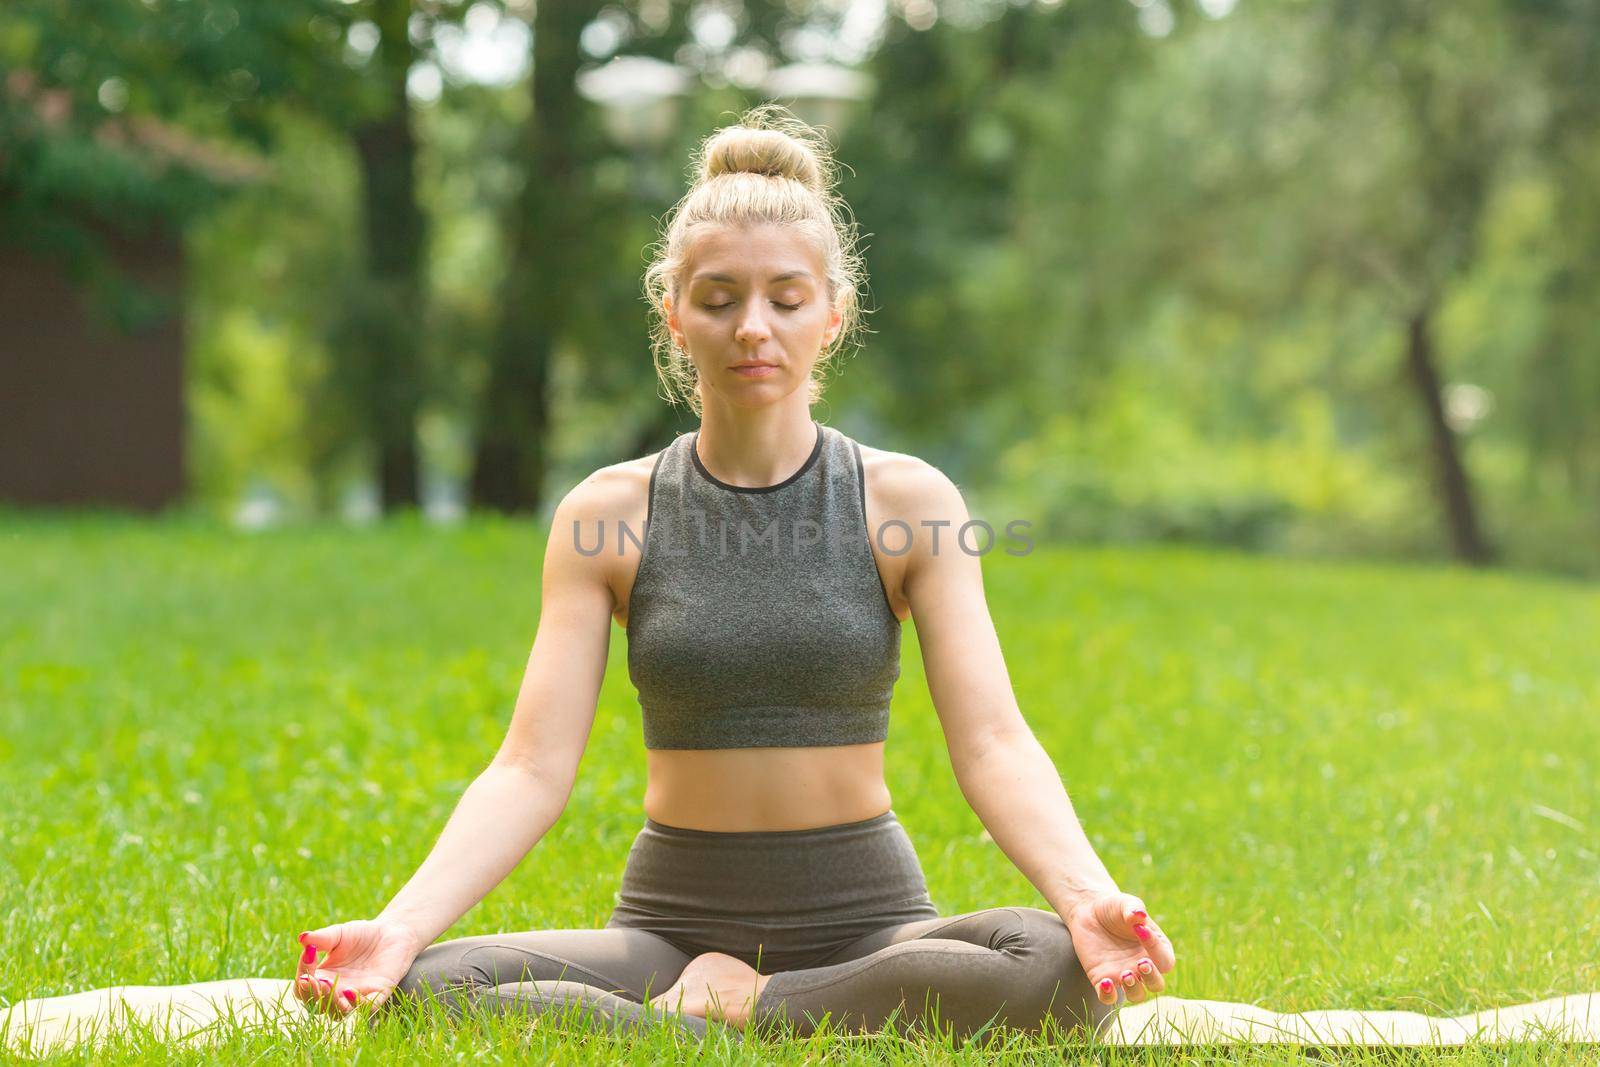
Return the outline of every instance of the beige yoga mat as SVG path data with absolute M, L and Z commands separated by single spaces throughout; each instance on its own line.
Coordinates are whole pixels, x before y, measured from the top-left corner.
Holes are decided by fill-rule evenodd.
M 1122 1007 L 1103 1026 L 1101 1040 L 1109 1045 L 1171 1045 L 1243 1042 L 1258 1044 L 1432 1046 L 1548 1040 L 1600 1044 L 1600 994 L 1578 994 L 1447 1018 L 1400 1011 L 1319 1010 L 1284 1015 L 1246 1004 L 1164 996 Z M 19 1002 L 0 1015 L 0 1050 L 14 1055 L 59 1050 L 128 1026 L 146 1026 L 170 1040 L 200 1043 L 225 1030 L 229 1018 L 245 1026 L 290 1031 L 310 1023 L 335 1031 L 351 1031 L 356 1020 L 313 1016 L 293 997 L 290 980 L 249 978 L 175 986 L 124 986 Z
M 1118 1009 L 1102 1029 L 1102 1042 L 1113 1045 L 1171 1045 L 1243 1042 L 1258 1044 L 1428 1046 L 1537 1041 L 1547 1039 L 1581 1043 L 1600 1043 L 1600 992 L 1567 996 L 1451 1017 L 1436 1017 L 1413 1012 L 1381 1010 L 1315 1010 L 1285 1015 L 1247 1004 L 1162 996 Z
M 243 978 L 174 986 L 116 986 L 68 995 L 20 1001 L 0 1014 L 0 1053 L 40 1055 L 97 1039 L 114 1031 L 149 1027 L 169 1041 L 202 1044 L 214 1035 L 227 1032 L 230 1018 L 251 1029 L 279 1029 L 287 1032 L 310 1023 L 332 1030 L 352 1028 L 353 1020 L 312 1015 L 294 998 L 291 980 L 271 978 Z

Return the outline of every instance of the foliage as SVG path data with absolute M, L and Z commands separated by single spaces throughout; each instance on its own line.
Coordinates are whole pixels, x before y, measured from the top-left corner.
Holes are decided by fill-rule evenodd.
M 1194 422 L 1194 414 L 1169 383 L 1124 372 L 1103 391 L 1105 402 L 1082 416 L 1056 415 L 1002 456 L 1000 479 L 984 496 L 1007 515 L 1030 518 L 1043 538 L 1111 542 L 1158 540 L 1222 543 L 1257 549 L 1307 549 L 1336 529 L 1347 544 L 1371 543 L 1410 506 L 1405 483 L 1337 443 L 1332 414 L 1323 397 L 1309 390 L 1279 410 L 1282 427 L 1271 436 L 1241 433 L 1226 441 L 1207 436 Z
M 1173 538 L 1334 552 L 1447 553 L 1428 420 L 1403 372 L 1407 321 L 1426 311 L 1457 449 L 1488 539 L 1510 564 L 1600 574 L 1600 238 L 1600 118 L 1595 99 L 1600 10 L 1584 0 L 1296 4 L 1287 0 L 1071 4 L 947 0 L 900 6 L 857 52 L 877 91 L 837 132 L 846 195 L 862 225 L 870 281 L 867 347 L 844 364 L 817 414 L 870 444 L 923 456 L 984 497 L 1018 499 L 1073 537 Z M 88 241 L 78 209 L 125 221 L 182 215 L 193 269 L 191 406 L 198 496 L 227 511 L 251 485 L 270 484 L 299 511 L 328 511 L 372 463 L 373 441 L 361 411 L 377 366 L 348 342 L 360 332 L 362 223 L 359 174 L 343 140 L 384 106 L 349 34 L 370 3 L 90 0 L 91 30 L 76 30 L 59 0 L 19 0 L 0 13 L 0 65 L 27 65 L 73 100 L 73 121 L 58 138 L 18 134 L 21 112 L 0 107 L 0 209 L 7 229 Z M 585 142 L 584 236 L 540 248 L 562 267 L 562 324 L 550 350 L 548 453 L 553 496 L 597 467 L 653 449 L 687 424 L 654 395 L 639 278 L 656 219 L 683 189 L 683 162 L 702 135 L 761 96 L 738 68 L 809 56 L 840 32 L 837 4 L 732 3 L 720 46 L 696 37 L 703 4 L 622 2 L 601 12 L 616 52 L 677 60 L 701 76 L 659 149 Z M 518 290 L 506 282 L 525 140 L 538 129 L 526 85 L 480 87 L 446 76 L 437 100 L 413 99 L 429 243 L 418 381 L 425 470 L 436 483 L 463 480 L 488 382 L 489 354 Z M 135 158 L 109 157 L 91 130 L 113 117 L 147 117 L 264 153 L 275 178 L 242 188 L 227 207 L 174 170 L 154 185 Z M 420 4 L 412 26 L 421 58 L 436 61 L 438 28 L 474 10 L 524 18 L 530 5 Z

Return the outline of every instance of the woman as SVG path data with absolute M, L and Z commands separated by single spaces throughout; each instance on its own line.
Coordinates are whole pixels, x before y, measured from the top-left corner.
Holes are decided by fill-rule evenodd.
M 960 493 L 945 475 L 914 457 L 871 449 L 810 418 L 822 375 L 856 320 L 861 267 L 847 210 L 834 195 L 826 141 L 779 109 L 766 106 L 701 145 L 698 181 L 672 213 L 645 284 L 657 319 L 657 368 L 670 400 L 685 399 L 702 423 L 656 454 L 595 471 L 559 503 L 546 552 L 539 628 L 508 733 L 492 763 L 469 787 L 426 861 L 379 916 L 306 932 L 295 995 L 330 1013 L 406 997 L 532 1013 L 579 1004 L 619 1027 L 657 1020 L 703 1034 L 707 1022 L 781 1024 L 806 1034 L 825 1017 L 847 1030 L 926 1020 L 967 1034 L 991 1021 L 1024 1029 L 1101 1023 L 1118 1005 L 1162 990 L 1174 949 L 1137 896 L 1122 892 L 1086 840 L 1055 768 L 1021 717 L 986 607 L 977 555 L 956 537 L 969 517 Z M 630 676 L 640 691 L 649 773 L 643 826 L 628 857 L 617 907 L 604 929 L 508 933 L 431 943 L 512 870 L 556 820 L 568 799 L 594 717 L 613 617 L 628 630 Z M 1002 907 L 941 918 L 930 901 L 914 849 L 891 808 L 882 762 L 903 620 L 914 616 L 935 703 L 961 789 L 997 844 L 1053 909 Z

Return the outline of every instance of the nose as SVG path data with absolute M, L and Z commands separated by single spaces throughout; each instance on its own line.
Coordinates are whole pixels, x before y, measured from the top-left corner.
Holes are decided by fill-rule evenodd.
M 766 321 L 765 301 L 758 299 L 750 301 L 748 308 L 743 312 L 735 335 L 737 340 L 744 344 L 757 345 L 770 340 L 771 333 Z

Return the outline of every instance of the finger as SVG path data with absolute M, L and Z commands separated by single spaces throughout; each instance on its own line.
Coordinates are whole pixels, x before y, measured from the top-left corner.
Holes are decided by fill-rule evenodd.
M 1113 1005 L 1117 1003 L 1118 995 L 1117 987 L 1113 979 L 1108 976 L 1104 976 L 1094 982 L 1097 998 L 1104 1004 Z
M 298 961 L 296 974 L 297 978 L 314 973 L 317 956 L 317 949 L 306 943 L 301 953 Z
M 360 999 L 357 991 L 347 986 L 335 1000 L 338 1011 L 342 1014 L 348 1015 L 356 1010 Z
M 341 996 L 351 1004 L 351 1010 L 362 1008 L 374 1010 L 387 1001 L 396 989 L 393 985 L 363 985 L 358 983 L 347 987 Z
M 1147 939 L 1140 939 L 1143 950 L 1156 965 L 1159 971 L 1165 973 L 1173 970 L 1176 960 L 1174 948 L 1169 938 L 1152 923 L 1143 924 L 1152 936 Z
M 1165 989 L 1164 979 L 1152 960 L 1142 957 L 1135 966 L 1142 982 L 1152 993 L 1158 993 Z
M 1149 918 L 1145 905 L 1139 897 L 1131 894 L 1123 894 L 1123 916 L 1125 927 L 1131 930 L 1135 925 L 1148 924 Z
M 339 946 L 344 936 L 346 924 L 341 923 L 331 926 L 305 932 L 300 935 L 301 944 L 311 946 L 324 953 L 332 954 Z
M 295 994 L 313 1013 L 327 1010 L 331 985 L 331 980 L 320 975 L 306 975 L 297 977 L 295 981 Z
M 326 1008 L 331 1014 L 342 1014 L 345 1003 L 343 996 L 346 986 L 338 972 L 333 972 L 326 988 L 327 993 Z
M 317 952 L 314 947 L 307 945 L 302 951 L 297 961 L 296 975 L 293 988 L 296 998 L 303 1002 L 309 1003 L 315 1001 L 319 994 L 318 985 L 315 979 L 315 965 Z

